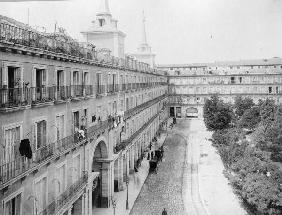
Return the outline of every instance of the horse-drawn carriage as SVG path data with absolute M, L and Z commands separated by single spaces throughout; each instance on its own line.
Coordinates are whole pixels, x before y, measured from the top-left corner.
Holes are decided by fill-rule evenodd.
M 149 162 L 150 167 L 149 171 L 152 172 L 156 172 L 157 170 L 158 165 L 159 161 L 162 161 L 164 150 L 163 151 L 163 146 L 161 147 L 157 150 L 155 150 L 155 155 Z

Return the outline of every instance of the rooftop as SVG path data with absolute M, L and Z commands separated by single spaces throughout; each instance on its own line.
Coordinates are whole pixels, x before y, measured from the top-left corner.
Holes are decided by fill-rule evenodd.
M 187 68 L 194 67 L 218 67 L 223 66 L 221 67 L 228 66 L 247 66 L 266 65 L 282 65 L 282 58 L 277 57 L 273 57 L 275 58 L 263 59 L 246 60 L 230 61 L 217 61 L 213 63 L 201 63 L 181 64 L 169 64 L 159 65 L 156 67 L 161 68 L 182 68 L 189 67 Z

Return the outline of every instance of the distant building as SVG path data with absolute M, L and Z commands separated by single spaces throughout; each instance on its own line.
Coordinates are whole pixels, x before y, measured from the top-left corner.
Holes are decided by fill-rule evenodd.
M 124 41 L 126 34 L 119 30 L 117 25 L 118 21 L 112 18 L 111 12 L 110 12 L 108 0 L 101 0 L 100 8 L 96 15 L 96 19 L 92 22 L 93 24 L 90 29 L 85 31 L 81 32 L 86 42 L 95 45 L 98 51 L 101 49 L 107 49 L 111 51 L 111 55 L 116 57 L 125 58 L 124 49 Z
M 158 68 L 167 71 L 169 79 L 169 89 L 170 113 L 178 117 L 195 116 L 202 116 L 202 108 L 205 101 L 208 98 L 213 94 L 218 94 L 226 102 L 233 102 L 236 96 L 251 97 L 256 103 L 260 99 L 270 98 L 274 100 L 278 103 L 282 102 L 282 58 L 271 58 L 273 59 L 255 60 L 245 60 L 230 62 L 218 62 L 206 64 L 159 65 Z
M 155 68 L 155 54 L 153 54 L 151 48 L 148 43 L 147 40 L 146 30 L 145 23 L 145 18 L 143 13 L 143 18 L 142 31 L 141 35 L 142 37 L 141 42 L 138 48 L 136 53 L 132 54 L 138 61 L 144 62 L 150 65 L 152 67 L 150 68 Z

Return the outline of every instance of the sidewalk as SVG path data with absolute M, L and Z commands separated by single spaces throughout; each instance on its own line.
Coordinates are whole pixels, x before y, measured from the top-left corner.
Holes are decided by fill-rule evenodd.
M 128 215 L 134 204 L 148 175 L 149 169 L 149 162 L 147 159 L 147 155 L 143 160 L 140 167 L 139 166 L 138 172 L 134 172 L 133 174 L 129 174 L 128 196 L 129 204 L 129 210 L 126 210 L 126 205 L 127 191 L 125 182 L 124 184 L 124 190 L 119 192 L 114 192 L 114 197 L 117 201 L 116 200 L 117 206 L 116 204 L 115 214 L 118 215 Z M 112 207 L 110 208 L 93 208 L 93 215 L 113 215 L 114 211 Z M 167 135 L 166 133 L 162 133 L 160 137 L 159 139 L 158 137 L 158 145 L 161 146 L 164 142 Z
M 192 122 L 194 128 L 198 130 L 197 142 L 199 143 L 199 154 L 200 158 L 199 171 L 199 190 L 204 204 L 210 213 L 212 215 L 246 215 L 247 213 L 240 204 L 240 200 L 234 193 L 231 186 L 226 178 L 223 173 L 224 167 L 222 163 L 221 159 L 216 150 L 208 139 L 211 138 L 212 133 L 207 131 L 204 125 L 203 121 L 197 121 Z

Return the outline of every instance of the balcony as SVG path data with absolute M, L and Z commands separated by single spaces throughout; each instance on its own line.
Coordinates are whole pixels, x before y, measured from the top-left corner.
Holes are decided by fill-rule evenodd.
M 31 104 L 30 88 L 8 88 L 6 89 L 0 89 L 0 111 L 6 111 L 20 108 L 21 107 L 27 106 Z
M 163 95 L 152 100 L 146 102 L 129 110 L 125 111 L 124 116 L 124 118 L 125 120 L 137 114 L 143 110 L 151 106 L 160 101 L 166 97 L 166 94 Z
M 38 214 L 41 215 L 54 215 L 56 214 L 68 203 L 76 196 L 80 197 L 79 196 L 80 192 L 84 189 L 87 184 L 88 179 L 88 175 L 85 171 L 84 173 L 80 179 L 79 179 L 74 183 L 70 186 L 61 194 L 52 202 L 42 211 Z
M 56 93 L 56 101 L 64 101 L 70 98 L 71 98 L 71 87 L 69 86 L 57 86 Z
M 33 87 L 31 88 L 32 98 L 32 105 L 36 106 L 39 105 L 48 103 L 49 104 L 53 103 L 53 101 L 57 98 L 55 97 L 56 93 L 56 87 L 47 87 L 41 86 L 43 87 Z
M 140 134 L 157 118 L 162 111 L 163 113 L 163 110 L 161 110 L 156 114 L 148 121 L 139 129 L 137 129 L 137 131 L 127 139 L 123 141 L 122 141 L 118 144 L 116 145 L 115 149 L 115 153 L 119 153 L 122 149 L 123 150 Z
M 25 28 L 17 26 L 11 25 L 7 23 L 0 22 L 0 45 L 6 50 L 19 50 L 21 54 L 33 53 L 38 54 L 42 56 L 47 56 L 52 58 L 56 60 L 66 60 L 72 62 L 78 62 L 88 64 L 90 63 L 105 67 L 110 67 L 120 69 L 132 70 L 136 70 L 145 73 L 164 74 L 164 72 L 150 68 L 149 64 L 134 61 L 131 57 L 121 58 L 117 58 L 109 55 L 105 55 L 96 51 L 94 46 L 88 43 L 84 43 L 82 44 L 76 41 L 65 33 L 45 33 L 37 31 L 31 28 Z
M 101 96 L 105 95 L 106 91 L 106 85 L 97 85 L 96 91 L 96 95 L 97 97 L 101 97 Z

